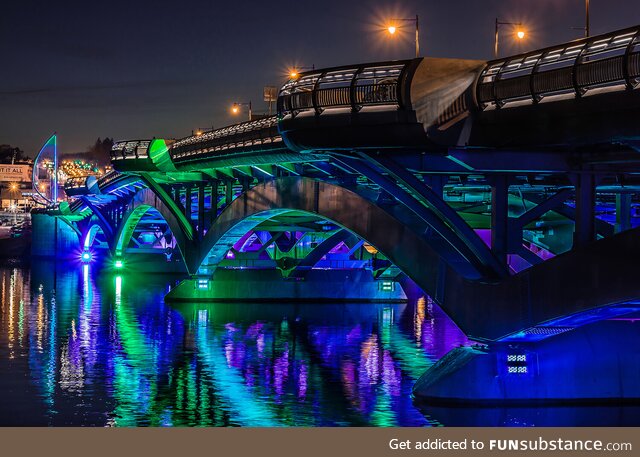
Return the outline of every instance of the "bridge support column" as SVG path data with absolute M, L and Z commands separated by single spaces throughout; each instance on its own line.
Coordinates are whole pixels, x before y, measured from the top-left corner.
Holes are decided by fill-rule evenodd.
M 225 207 L 229 205 L 230 205 L 233 200 L 233 180 L 227 180 L 225 183 Z
M 627 193 L 617 193 L 616 196 L 616 215 L 615 232 L 618 233 L 627 230 L 631 228 L 631 194 Z
M 211 183 L 210 198 L 210 203 L 209 218 L 208 216 L 209 222 L 209 228 L 213 223 L 217 216 L 218 206 L 218 195 L 219 183 L 216 179 Z
M 205 214 L 205 184 L 198 184 L 198 193 L 197 197 L 198 201 L 198 217 L 197 221 L 198 229 L 198 238 L 202 239 L 204 234 Z
M 594 175 L 590 173 L 582 173 L 574 176 L 573 180 L 575 188 L 576 212 L 574 234 L 574 248 L 592 241 L 596 239 L 595 220 L 595 214 L 596 180 Z
M 509 250 L 508 227 L 509 218 L 508 217 L 508 198 L 509 180 L 507 176 L 503 175 L 490 177 L 491 187 L 491 248 L 495 255 L 503 265 L 507 265 L 507 255 Z
M 185 189 L 185 213 L 186 217 L 189 221 L 193 220 L 191 219 L 192 209 L 192 189 L 193 189 L 191 185 L 187 185 Z

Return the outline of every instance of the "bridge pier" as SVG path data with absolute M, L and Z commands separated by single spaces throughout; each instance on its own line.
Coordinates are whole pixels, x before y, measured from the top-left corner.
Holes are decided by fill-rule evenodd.
M 32 234 L 31 255 L 38 257 L 65 259 L 79 259 L 82 251 L 80 241 L 80 233 L 64 222 L 57 216 L 35 213 L 32 216 Z
M 414 386 L 413 393 L 416 399 L 427 404 L 504 405 L 588 403 L 607 404 L 640 400 L 640 384 L 638 380 L 638 368 L 640 361 L 640 334 L 637 320 L 640 316 L 637 312 L 626 319 L 606 320 L 535 342 L 523 343 L 491 343 L 487 346 L 463 347 L 453 350 L 424 373 Z

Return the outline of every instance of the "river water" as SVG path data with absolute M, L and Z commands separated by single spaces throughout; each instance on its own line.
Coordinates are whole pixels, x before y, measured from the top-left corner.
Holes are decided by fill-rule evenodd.
M 29 266 L 0 266 L 0 425 L 193 426 L 419 426 L 443 425 L 554 425 L 554 420 L 563 425 L 582 425 L 576 418 L 594 410 L 560 409 L 485 410 L 431 409 L 415 406 L 410 395 L 412 384 L 428 367 L 452 348 L 467 343 L 465 336 L 427 297 L 415 296 L 406 304 L 166 304 L 162 298 L 178 280 L 166 275 L 147 276 L 103 271 L 93 265 L 67 265 L 39 262 Z M 605 408 L 609 426 L 637 419 L 637 409 Z M 604 417 L 597 410 L 592 417 Z

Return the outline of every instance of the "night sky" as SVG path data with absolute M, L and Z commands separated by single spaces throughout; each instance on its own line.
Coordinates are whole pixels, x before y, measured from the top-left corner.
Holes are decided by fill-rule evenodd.
M 288 67 L 294 64 L 321 67 L 362 62 L 413 57 L 412 30 L 401 39 L 390 40 L 382 30 L 386 18 L 420 16 L 422 55 L 482 59 L 492 59 L 495 16 L 505 21 L 523 21 L 529 35 L 521 45 L 515 44 L 507 28 L 502 30 L 502 55 L 559 43 L 580 37 L 583 31 L 570 29 L 584 25 L 584 0 L 431 0 L 394 2 L 333 0 L 311 1 L 268 1 L 252 0 L 218 1 L 113 0 L 98 2 L 20 0 L 3 2 L 0 12 L 0 143 L 19 147 L 32 157 L 52 131 L 58 131 L 60 147 L 66 152 L 83 151 L 99 137 L 119 138 L 184 137 L 197 127 L 220 127 L 243 119 L 231 117 L 229 106 L 234 102 L 253 101 L 254 111 L 266 111 L 261 92 L 264 85 L 281 85 Z M 640 0 L 591 0 L 591 35 L 640 24 Z

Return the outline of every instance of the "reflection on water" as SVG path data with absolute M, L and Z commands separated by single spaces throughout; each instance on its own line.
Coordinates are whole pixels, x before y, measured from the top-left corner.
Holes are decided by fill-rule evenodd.
M 0 425 L 223 426 L 298 426 L 371 425 L 377 426 L 474 425 L 552 425 L 556 416 L 571 425 L 583 410 L 578 408 L 505 410 L 499 409 L 431 408 L 413 405 L 410 395 L 412 384 L 436 360 L 454 347 L 467 342 L 464 336 L 430 301 L 418 296 L 405 305 L 184 304 L 169 306 L 162 298 L 175 281 L 165 276 L 143 277 L 130 274 L 115 276 L 86 265 L 66 269 L 39 261 L 28 269 L 0 267 Z M 611 417 L 609 425 L 617 423 L 630 411 L 598 410 L 597 417 Z
M 438 424 L 413 406 L 410 395 L 411 385 L 437 358 L 466 340 L 456 327 L 423 297 L 408 305 L 372 305 L 182 304 L 171 307 L 162 300 L 173 280 L 163 277 L 115 276 L 86 265 L 66 269 L 39 261 L 28 269 L 0 267 L 0 425 L 97 425 L 218 426 L 423 425 Z

